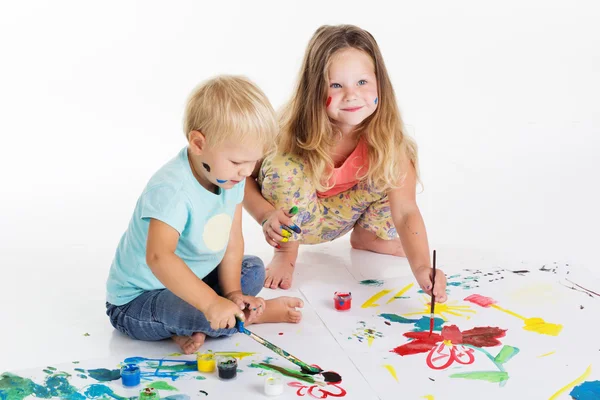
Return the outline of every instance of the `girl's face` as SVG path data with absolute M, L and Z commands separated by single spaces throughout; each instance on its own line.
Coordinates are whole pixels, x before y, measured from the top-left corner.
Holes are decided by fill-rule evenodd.
M 364 52 L 353 48 L 346 48 L 335 53 L 332 57 L 328 73 L 329 86 L 326 106 L 327 114 L 334 124 L 340 128 L 343 133 L 351 132 L 355 127 L 376 111 L 378 100 L 377 82 L 374 64 L 370 56 Z

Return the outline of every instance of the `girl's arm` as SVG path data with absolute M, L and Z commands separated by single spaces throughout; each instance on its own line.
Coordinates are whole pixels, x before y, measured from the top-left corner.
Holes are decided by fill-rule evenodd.
M 389 191 L 388 195 L 393 222 L 400 238 L 412 271 L 418 283 L 425 292 L 431 295 L 432 272 L 427 234 L 424 222 L 416 201 L 416 175 L 414 165 L 407 158 L 402 170 L 408 171 L 401 187 Z M 444 302 L 446 298 L 446 279 L 443 272 L 436 273 L 435 296 L 437 302 Z
M 270 212 L 275 211 L 275 208 L 262 196 L 260 188 L 257 181 L 258 176 L 262 163 L 261 159 L 257 164 L 251 176 L 246 178 L 245 190 L 243 204 L 244 207 L 251 216 L 260 224 L 265 220 Z

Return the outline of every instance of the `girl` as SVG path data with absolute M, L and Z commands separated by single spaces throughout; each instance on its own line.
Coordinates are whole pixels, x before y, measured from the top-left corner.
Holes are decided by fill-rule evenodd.
M 350 241 L 353 248 L 408 258 L 414 276 L 423 290 L 431 295 L 432 274 L 426 230 L 415 198 L 418 175 L 416 145 L 405 133 L 392 86 L 377 43 L 371 34 L 355 26 L 321 26 L 312 37 L 305 54 L 296 91 L 282 113 L 276 152 L 268 156 L 247 180 L 244 207 L 262 226 L 266 241 L 276 248 L 274 257 L 267 269 L 265 287 L 286 289 L 290 287 L 300 244 L 313 244 L 334 240 L 352 230 Z M 435 297 L 438 302 L 446 301 L 445 276 L 441 271 L 436 274 Z M 295 226 L 288 211 L 293 205 L 299 209 Z

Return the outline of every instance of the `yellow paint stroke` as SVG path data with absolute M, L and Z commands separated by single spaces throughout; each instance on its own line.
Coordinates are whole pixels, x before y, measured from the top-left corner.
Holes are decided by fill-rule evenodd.
M 368 335 L 367 337 L 368 345 L 370 348 L 374 340 L 374 336 Z
M 549 400 L 554 400 L 556 399 L 565 392 L 581 383 L 590 375 L 592 366 L 590 365 L 582 375 L 573 381 L 562 388 L 549 398 Z
M 529 318 L 525 320 L 525 326 L 522 328 L 525 330 L 547 335 L 558 336 L 562 330 L 563 326 L 560 324 L 549 323 L 540 318 Z
M 403 295 L 405 293 L 414 286 L 414 283 L 410 283 L 398 292 L 389 300 L 388 300 L 386 304 L 388 304 L 392 302 Z
M 455 305 L 458 303 L 456 301 L 445 303 L 436 303 L 434 315 L 439 315 L 442 319 L 447 320 L 446 314 L 448 314 L 460 317 L 464 317 L 468 319 L 472 318 L 466 313 L 477 313 L 468 305 Z M 421 311 L 404 314 L 402 316 L 423 315 L 430 315 L 430 305 L 425 299 L 424 303 L 424 307 Z
M 174 357 L 178 357 L 183 355 L 180 353 L 172 353 L 168 355 L 168 356 Z
M 489 307 L 491 307 L 516 317 L 523 320 L 526 320 L 527 318 L 518 314 L 508 310 L 496 305 L 497 304 L 493 304 Z
M 397 382 L 399 382 L 398 379 L 396 372 L 393 366 L 389 364 L 386 364 L 382 366 L 387 369 L 392 376 L 396 381 Z
M 389 289 L 386 289 L 381 291 L 374 295 L 364 303 L 361 307 L 363 308 L 376 307 L 380 305 L 375 303 L 375 302 L 381 298 L 385 296 L 393 290 Z
M 422 398 L 429 400 L 434 400 L 434 396 L 432 395 L 424 395 L 426 396 L 422 396 Z
M 556 351 L 553 351 L 546 353 L 539 356 L 538 357 L 538 358 L 542 358 L 556 353 Z
M 489 307 L 491 307 L 516 317 L 525 321 L 525 326 L 523 326 L 524 331 L 525 330 L 542 334 L 554 336 L 558 336 L 562 330 L 563 326 L 560 324 L 549 323 L 545 321 L 541 318 L 533 317 L 535 318 L 527 318 L 511 311 L 503 308 L 495 304 L 494 304 Z
M 211 354 L 213 354 L 216 356 L 226 356 L 238 358 L 241 360 L 245 357 L 248 357 L 253 355 L 257 353 L 251 352 L 215 352 Z

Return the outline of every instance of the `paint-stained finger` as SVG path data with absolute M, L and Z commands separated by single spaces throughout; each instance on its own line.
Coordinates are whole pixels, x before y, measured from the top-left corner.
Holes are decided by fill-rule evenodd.
M 282 236 L 276 231 L 271 227 L 269 226 L 266 230 L 270 238 L 275 241 L 278 242 L 283 241 L 281 240 L 285 238 Z

